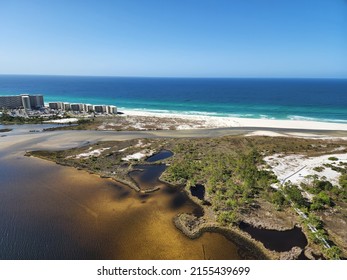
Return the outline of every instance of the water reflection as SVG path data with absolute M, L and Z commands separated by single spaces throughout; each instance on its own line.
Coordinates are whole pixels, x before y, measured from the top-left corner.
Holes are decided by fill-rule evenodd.
M 77 170 L 34 158 L 19 157 L 8 158 L 0 161 L 0 176 L 1 180 L 0 191 L 0 259 L 205 259 L 239 259 L 238 248 L 223 236 L 216 233 L 205 233 L 200 239 L 190 240 L 174 227 L 172 220 L 179 212 L 195 212 L 197 208 L 177 190 L 163 186 L 159 191 L 149 194 L 140 194 L 123 185 Z
M 288 251 L 292 248 L 296 246 L 303 248 L 308 244 L 305 236 L 300 228 L 294 227 L 293 229 L 284 231 L 270 230 L 266 229 L 256 228 L 246 223 L 242 222 L 240 224 L 240 228 L 245 231 L 249 233 L 252 237 L 259 241 L 263 243 L 266 248 L 280 252 Z
M 190 187 L 191 194 L 196 197 L 200 199 L 200 200 L 204 200 L 205 194 L 205 188 L 204 186 L 200 184 L 196 184 L 196 185 Z
M 166 159 L 172 156 L 173 156 L 173 152 L 172 152 L 168 150 L 161 150 L 161 151 L 146 159 L 146 161 L 152 163 L 150 162 L 155 162 L 157 161 Z
M 137 184 L 140 188 L 142 190 L 150 190 L 164 185 L 159 179 L 160 175 L 164 172 L 166 168 L 166 164 L 159 164 L 157 165 L 135 165 L 134 168 L 135 170 L 129 173 L 129 176 L 134 179 Z

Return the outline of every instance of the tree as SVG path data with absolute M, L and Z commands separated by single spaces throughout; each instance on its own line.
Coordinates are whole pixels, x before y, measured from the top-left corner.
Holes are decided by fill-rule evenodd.
M 326 248 L 324 251 L 326 258 L 329 259 L 337 260 L 341 258 L 342 251 L 341 250 L 341 249 L 336 246 L 331 246 L 330 248 Z
M 327 181 L 323 181 L 317 180 L 314 184 L 315 186 L 318 190 L 318 192 L 323 190 L 330 191 L 333 187 L 334 186 L 330 183 L 332 182 Z
M 279 191 L 275 191 L 272 195 L 272 203 L 273 203 L 279 207 L 280 208 L 285 204 L 286 200 L 283 194 Z
M 311 210 L 317 210 L 324 209 L 325 206 L 332 206 L 332 202 L 330 198 L 326 192 L 322 191 L 314 197 L 312 202 L 311 207 L 310 205 Z
M 286 188 L 286 192 L 290 200 L 298 206 L 305 206 L 306 202 L 306 201 L 301 192 L 298 188 L 298 187 L 293 185 L 291 186 Z
M 232 211 L 223 211 L 218 214 L 218 222 L 219 222 L 224 225 L 229 225 L 237 222 L 237 215 Z
M 323 223 L 320 219 L 320 218 L 315 215 L 311 213 L 309 213 L 308 218 L 308 222 L 312 225 L 317 229 L 323 229 Z
M 339 179 L 339 183 L 342 188 L 347 189 L 347 174 L 342 174 L 344 175 L 341 175 Z

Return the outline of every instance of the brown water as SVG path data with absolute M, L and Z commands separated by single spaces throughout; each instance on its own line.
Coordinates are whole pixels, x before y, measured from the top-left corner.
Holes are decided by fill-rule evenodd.
M 94 175 L 38 159 L 24 157 L 20 155 L 4 156 L 0 152 L 0 259 L 205 259 L 239 259 L 238 248 L 223 236 L 216 233 L 205 233 L 200 239 L 190 240 L 174 227 L 172 219 L 179 212 L 193 212 L 195 207 L 181 192 L 163 185 L 160 190 L 151 194 L 140 194 L 124 186 L 107 179 L 102 179 Z
M 159 180 L 160 175 L 164 172 L 166 168 L 166 164 L 158 164 L 156 165 L 137 165 L 133 166 L 134 170 L 129 173 L 130 177 L 135 181 L 140 188 L 141 190 L 145 190 L 152 189 L 156 187 L 162 187 L 166 185 Z

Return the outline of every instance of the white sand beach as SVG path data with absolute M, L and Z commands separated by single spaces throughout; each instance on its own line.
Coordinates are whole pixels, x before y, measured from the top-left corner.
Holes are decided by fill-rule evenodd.
M 45 121 L 45 123 L 49 123 L 62 124 L 74 123 L 78 122 L 78 118 L 61 118 L 63 119 L 59 119 L 53 120 Z
M 163 113 L 156 113 L 143 111 L 129 110 L 122 110 L 124 116 L 145 117 L 151 117 L 174 120 L 177 124 L 176 129 L 179 130 L 199 128 L 217 128 L 236 127 L 243 128 L 241 127 L 264 128 L 301 129 L 310 130 L 332 130 L 347 131 L 347 123 L 340 123 L 324 122 L 301 120 L 284 120 L 262 119 L 227 117 L 204 116 L 200 115 L 191 115 Z M 165 121 L 162 126 L 165 130 Z M 278 135 L 270 135 L 273 136 L 280 136 Z

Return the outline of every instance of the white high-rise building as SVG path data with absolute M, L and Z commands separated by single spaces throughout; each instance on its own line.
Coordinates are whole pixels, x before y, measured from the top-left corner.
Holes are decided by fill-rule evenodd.
M 75 104 L 71 104 L 71 111 L 78 112 L 82 112 L 83 110 L 83 106 L 84 108 L 83 104 L 73 103 Z
M 44 100 L 42 95 L 37 95 L 21 94 L 23 95 L 4 96 L 0 96 L 0 108 L 11 109 L 16 109 L 23 108 L 28 110 L 37 109 L 44 107 Z
M 22 103 L 22 105 L 25 110 L 29 110 L 31 109 L 31 105 L 29 96 L 27 95 L 21 95 Z
M 108 110 L 107 111 L 108 114 L 117 114 L 117 107 L 112 105 L 111 106 L 107 106 Z
M 50 109 L 57 110 L 64 110 L 64 103 L 62 102 L 51 102 L 49 103 L 48 104 Z
M 70 111 L 71 110 L 71 106 L 70 103 L 65 103 L 67 102 L 63 103 L 63 109 L 66 111 Z

